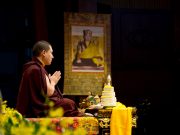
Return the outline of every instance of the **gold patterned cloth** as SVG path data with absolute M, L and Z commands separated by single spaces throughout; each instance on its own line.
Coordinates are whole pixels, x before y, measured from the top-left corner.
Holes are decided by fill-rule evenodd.
M 116 107 L 113 107 L 111 116 L 110 127 L 110 135 L 131 135 L 132 131 L 132 109 L 134 108 L 130 107 L 127 107 L 121 103 L 119 102 L 117 102 Z
M 76 130 L 77 128 L 81 128 L 85 129 L 86 133 L 86 135 L 95 135 L 99 134 L 99 127 L 98 120 L 94 117 L 62 117 L 58 118 L 25 118 L 28 120 L 32 122 L 39 122 L 46 123 L 48 120 L 50 123 L 51 127 L 53 127 L 57 132 L 61 134 L 63 130 L 67 129 L 70 130 Z M 82 132 L 81 134 L 83 134 Z

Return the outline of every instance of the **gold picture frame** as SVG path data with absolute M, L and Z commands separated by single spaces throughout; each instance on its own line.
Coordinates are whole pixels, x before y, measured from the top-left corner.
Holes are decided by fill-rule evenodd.
M 111 74 L 111 14 L 105 14 L 83 13 L 75 13 L 65 12 L 64 15 L 64 88 L 63 93 L 66 95 L 88 95 L 89 92 L 96 94 L 101 95 L 102 90 L 104 83 L 105 78 L 107 74 Z

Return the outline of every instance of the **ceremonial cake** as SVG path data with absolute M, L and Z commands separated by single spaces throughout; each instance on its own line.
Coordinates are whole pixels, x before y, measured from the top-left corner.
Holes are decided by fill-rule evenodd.
M 117 102 L 115 94 L 114 88 L 111 84 L 111 78 L 109 74 L 107 78 L 107 83 L 105 83 L 102 93 L 101 100 L 101 104 L 104 106 L 116 106 L 116 102 Z

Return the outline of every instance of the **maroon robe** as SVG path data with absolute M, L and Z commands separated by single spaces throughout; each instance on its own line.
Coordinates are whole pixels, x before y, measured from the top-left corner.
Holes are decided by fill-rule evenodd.
M 23 68 L 23 73 L 21 81 L 17 100 L 16 109 L 25 117 L 45 117 L 49 114 L 47 113 L 49 108 L 47 100 L 48 101 L 53 101 L 55 104 L 54 108 L 61 107 L 64 109 L 64 116 L 80 116 L 81 114 L 78 110 L 77 106 L 73 100 L 67 98 L 63 98 L 63 97 L 60 91 L 56 85 L 55 89 L 56 88 L 52 96 L 48 97 L 47 94 L 47 88 L 46 79 L 45 75 L 49 76 L 48 75 L 45 69 L 42 65 L 42 64 L 37 58 L 33 58 L 31 62 L 26 63 Z

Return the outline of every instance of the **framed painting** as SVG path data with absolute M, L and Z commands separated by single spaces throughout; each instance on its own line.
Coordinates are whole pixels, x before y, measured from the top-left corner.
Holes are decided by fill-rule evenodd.
M 111 33 L 111 14 L 104 14 L 82 13 L 73 13 L 66 12 L 64 15 L 64 67 L 64 95 L 88 95 L 89 92 L 96 94 L 101 95 L 102 90 L 104 82 L 106 76 L 111 73 Z

